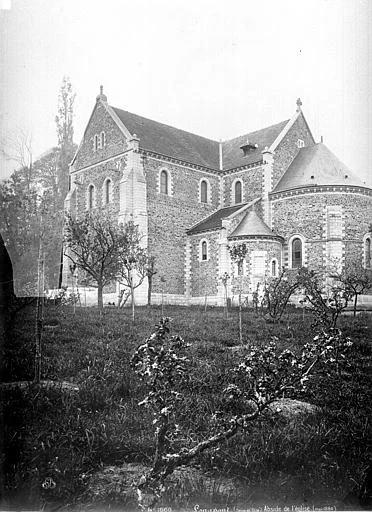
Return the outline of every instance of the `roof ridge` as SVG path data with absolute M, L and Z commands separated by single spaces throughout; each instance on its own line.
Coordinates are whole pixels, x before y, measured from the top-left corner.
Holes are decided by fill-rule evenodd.
M 286 120 L 281 121 L 264 127 L 259 129 L 244 133 L 230 139 L 223 140 L 222 142 L 231 142 L 245 136 L 253 134 L 264 131 L 265 130 L 271 129 L 278 126 L 282 124 L 284 125 L 290 121 L 290 119 L 286 119 Z
M 214 142 L 219 145 L 219 141 L 195 133 L 181 128 L 176 127 L 176 126 L 161 122 L 151 118 L 147 117 L 116 107 L 112 105 L 110 105 L 112 109 L 127 113 L 138 118 L 148 121 L 176 130 L 201 138 L 210 142 Z

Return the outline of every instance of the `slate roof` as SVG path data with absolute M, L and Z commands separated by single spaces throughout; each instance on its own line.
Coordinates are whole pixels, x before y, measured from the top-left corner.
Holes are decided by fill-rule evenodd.
M 140 147 L 143 149 L 212 169 L 219 170 L 219 143 L 210 139 L 187 132 L 131 113 L 114 107 L 112 107 L 114 111 L 131 134 L 136 134 L 140 140 Z
M 262 152 L 266 146 L 270 147 L 277 137 L 287 124 L 289 120 L 286 120 L 270 126 L 266 128 L 255 131 L 224 142 L 222 143 L 223 163 L 224 169 L 230 169 L 252 163 L 262 160 Z M 257 144 L 259 146 L 254 150 L 250 151 L 247 156 L 244 156 L 241 147 L 248 141 L 253 144 Z
M 140 140 L 140 148 L 171 157 L 215 170 L 219 170 L 219 142 L 161 123 L 154 121 L 115 107 L 111 107 L 122 122 L 132 135 L 136 134 Z M 266 146 L 270 146 L 288 122 L 288 120 L 254 132 L 226 141 L 222 143 L 223 165 L 224 170 L 230 169 L 262 160 L 262 151 Z M 248 155 L 244 156 L 241 147 L 248 139 L 251 143 L 259 145 L 256 149 L 251 150 Z
M 242 237 L 267 236 L 274 237 L 276 236 L 262 219 L 258 215 L 253 209 L 245 215 L 239 225 L 235 229 L 227 238 Z
M 273 192 L 278 192 L 305 186 L 324 185 L 349 185 L 364 186 L 363 182 L 352 174 L 346 165 L 341 162 L 323 143 L 318 143 L 312 146 L 301 148 L 289 167 L 276 186 Z
M 247 204 L 248 203 L 242 204 L 222 208 L 213 213 L 208 217 L 186 232 L 188 235 L 192 235 L 200 233 L 217 229 L 222 227 L 222 220 L 226 218 L 233 213 L 237 211 Z

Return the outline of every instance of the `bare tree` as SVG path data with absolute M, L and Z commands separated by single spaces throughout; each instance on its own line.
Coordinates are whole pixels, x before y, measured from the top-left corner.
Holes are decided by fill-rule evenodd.
M 141 245 L 142 236 L 137 225 L 135 225 L 133 221 L 130 221 L 125 224 L 124 228 L 126 244 L 121 247 L 119 258 L 118 280 L 122 285 L 130 290 L 132 313 L 132 319 L 134 322 L 135 312 L 135 289 L 140 286 L 148 275 L 149 259 L 146 251 Z
M 65 254 L 80 271 L 85 275 L 87 283 L 91 283 L 97 286 L 98 308 L 103 309 L 103 287 L 116 279 L 119 273 L 123 249 L 128 247 L 127 236 L 124 227 L 114 222 L 109 215 L 100 212 L 98 213 L 88 213 L 83 217 L 79 219 L 74 219 L 71 215 L 67 215 L 65 231 Z
M 151 304 L 152 288 L 153 280 L 153 276 L 157 274 L 157 271 L 155 267 L 155 257 L 153 256 L 149 256 L 148 259 L 147 264 L 147 268 L 148 288 L 148 296 L 147 303 L 149 307 Z
M 229 248 L 230 255 L 233 262 L 237 264 L 239 287 L 238 297 L 239 299 L 239 338 L 240 344 L 243 344 L 242 327 L 242 303 L 243 271 L 243 266 L 246 255 L 248 251 L 247 247 L 245 243 L 241 244 L 235 244 Z
M 343 286 L 350 297 L 350 299 L 354 298 L 353 305 L 353 313 L 356 317 L 358 297 L 372 288 L 372 271 L 369 269 L 365 269 L 361 264 L 353 263 L 348 263 L 342 270 L 342 271 L 331 276 L 333 278 Z

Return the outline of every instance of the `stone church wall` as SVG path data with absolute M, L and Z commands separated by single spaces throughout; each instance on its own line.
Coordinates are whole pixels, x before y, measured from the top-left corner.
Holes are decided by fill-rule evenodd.
M 306 123 L 302 115 L 300 115 L 275 150 L 272 174 L 272 188 L 273 190 L 299 151 L 297 144 L 298 139 L 304 140 L 304 147 L 313 145 L 314 142 Z
M 166 278 L 166 289 L 169 294 L 185 294 L 185 257 L 186 231 L 191 227 L 208 216 L 219 207 L 220 195 L 220 177 L 217 175 L 148 157 L 144 164 L 147 183 L 148 233 L 148 249 L 150 254 L 155 256 L 157 273 L 154 277 L 153 286 L 154 293 L 160 293 L 162 288 L 161 277 Z M 204 204 L 199 202 L 199 185 L 202 178 L 207 179 L 210 186 L 210 204 Z M 170 185 L 170 195 L 159 194 L 159 175 L 163 168 L 169 173 Z
M 192 270 L 191 279 L 191 297 L 216 296 L 218 292 L 219 276 L 218 268 L 219 266 L 219 231 L 204 233 L 190 237 L 191 241 L 191 266 Z M 206 239 L 208 246 L 208 258 L 205 262 L 201 260 L 201 242 Z
M 230 206 L 234 205 L 234 193 L 233 188 L 235 180 L 241 179 L 243 184 L 242 193 L 242 202 L 248 202 L 262 195 L 263 191 L 263 170 L 261 166 L 258 167 L 231 173 L 224 175 L 223 180 L 223 206 Z
M 272 198 L 272 218 L 274 230 L 284 237 L 287 242 L 292 235 L 299 234 L 306 238 L 306 259 L 309 267 L 318 268 L 324 264 L 326 235 L 326 206 L 342 206 L 342 215 L 345 263 L 352 260 L 362 262 L 362 241 L 364 234 L 368 232 L 368 228 L 372 214 L 372 197 L 356 193 L 342 193 L 334 192 L 320 193 L 296 195 L 279 199 Z
M 109 160 L 109 162 L 72 174 L 72 180 L 76 179 L 79 183 L 76 188 L 76 211 L 78 216 L 82 215 L 87 211 L 88 199 L 88 187 L 92 184 L 95 188 L 95 209 L 102 207 L 104 210 L 110 212 L 115 219 L 119 212 L 119 185 L 122 174 L 122 170 L 120 171 L 116 170 L 115 162 Z M 104 204 L 104 183 L 107 178 L 111 179 L 112 185 L 112 201 L 108 204 Z M 122 156 L 121 160 L 121 164 L 124 168 L 126 159 Z
M 107 112 L 104 105 L 100 102 L 97 102 L 91 118 L 84 135 L 84 139 L 80 147 L 74 163 L 74 168 L 79 169 L 94 164 L 123 152 L 128 148 L 127 142 L 122 132 L 112 118 Z M 105 132 L 105 148 L 94 150 L 94 137 L 96 134 L 100 135 L 102 131 Z

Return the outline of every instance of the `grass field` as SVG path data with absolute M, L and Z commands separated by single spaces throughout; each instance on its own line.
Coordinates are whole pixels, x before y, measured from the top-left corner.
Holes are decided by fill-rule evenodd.
M 153 453 L 153 429 L 151 416 L 137 404 L 145 391 L 128 364 L 136 348 L 152 331 L 161 314 L 160 308 L 137 308 L 135 324 L 131 322 L 129 310 L 105 309 L 101 316 L 96 308 L 77 309 L 48 306 L 45 310 L 45 324 L 56 324 L 57 328 L 43 331 L 43 379 L 71 382 L 79 386 L 79 393 L 30 386 L 26 389 L 8 389 L 3 391 L 4 451 L 3 463 L 4 485 L 3 507 L 50 508 L 57 505 L 92 507 L 92 498 L 87 492 L 92 475 L 106 466 L 118 466 L 125 463 L 149 464 Z M 303 399 L 319 407 L 317 414 L 293 419 L 266 417 L 256 422 L 247 434 L 238 436 L 219 448 L 203 455 L 197 467 L 206 474 L 226 477 L 236 480 L 240 493 L 221 498 L 217 490 L 204 487 L 191 479 L 182 505 L 192 507 L 195 502 L 211 507 L 221 503 L 225 506 L 294 505 L 343 506 L 343 498 L 349 493 L 357 492 L 370 461 L 370 421 L 372 409 L 370 397 L 371 315 L 341 318 L 340 326 L 354 343 L 347 367 L 339 373 L 320 372 L 312 389 Z M 190 342 L 191 371 L 181 417 L 189 441 L 201 439 L 208 429 L 210 415 L 220 407 L 222 389 L 229 381 L 229 371 L 241 355 L 240 350 L 231 350 L 239 341 L 237 311 L 232 311 L 227 321 L 221 308 L 212 308 L 208 310 L 167 306 L 164 313 L 173 318 L 173 330 Z M 249 310 L 243 313 L 243 339 L 247 344 L 266 345 L 274 334 L 283 348 L 297 350 L 314 335 L 311 316 L 291 309 L 280 324 L 269 324 Z M 30 308 L 19 313 L 12 334 L 7 341 L 4 354 L 3 381 L 33 380 L 33 366 L 35 310 Z M 123 505 L 115 493 L 95 497 L 99 503 Z M 172 493 L 164 496 L 163 506 L 172 504 Z

